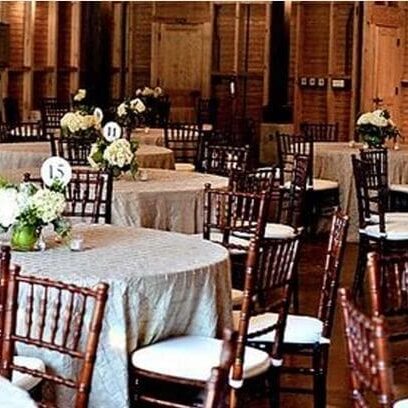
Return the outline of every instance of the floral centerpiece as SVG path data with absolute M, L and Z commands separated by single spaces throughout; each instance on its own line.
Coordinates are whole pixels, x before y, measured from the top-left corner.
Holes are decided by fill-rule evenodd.
M 0 231 L 4 232 L 11 230 L 12 234 L 11 239 L 11 245 L 13 249 L 27 251 L 34 250 L 43 227 L 49 224 L 53 225 L 54 229 L 59 236 L 63 238 L 69 234 L 70 230 L 70 224 L 62 216 L 65 206 L 64 186 L 56 180 L 49 188 L 41 188 L 31 183 L 22 183 L 18 185 L 9 183 L 6 180 L 0 179 Z
M 164 95 L 163 89 L 159 87 L 151 88 L 146 86 L 142 89 L 140 89 L 140 88 L 136 90 L 136 96 L 145 98 L 146 99 L 154 99 L 159 98 L 159 97 Z
M 79 110 L 74 112 L 67 112 L 62 118 L 60 123 L 61 127 L 61 132 L 63 136 L 71 137 L 86 138 L 92 138 L 96 139 L 100 135 L 101 125 L 102 118 L 97 116 L 96 114 L 88 114 L 85 112 Z
M 88 157 L 88 161 L 93 168 L 104 170 L 112 172 L 113 177 L 118 177 L 123 173 L 130 172 L 135 178 L 138 168 L 136 157 L 136 151 L 138 147 L 138 143 L 135 141 L 130 141 L 123 138 L 119 138 L 111 142 L 104 138 L 100 137 L 96 142 L 92 144 L 89 156 Z
M 357 121 L 356 132 L 369 147 L 381 147 L 384 143 L 386 139 L 393 139 L 394 143 L 400 135 L 400 132 L 391 119 L 390 114 L 387 110 L 378 109 L 372 112 L 367 112 L 360 115 Z
M 146 106 L 140 98 L 136 98 L 134 99 L 127 99 L 118 106 L 116 110 L 116 120 L 120 125 L 128 130 L 130 130 L 136 127 L 139 120 L 146 110 Z
M 74 111 L 80 111 L 84 113 L 85 114 L 92 114 L 95 108 L 95 107 L 90 104 L 87 98 L 87 93 L 86 89 L 78 89 L 76 93 L 73 95 L 72 100 L 72 106 Z

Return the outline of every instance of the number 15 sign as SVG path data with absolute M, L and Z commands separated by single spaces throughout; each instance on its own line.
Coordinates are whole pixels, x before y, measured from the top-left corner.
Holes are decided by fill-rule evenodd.
M 72 170 L 70 165 L 64 158 L 54 156 L 49 158 L 42 164 L 41 171 L 41 177 L 43 181 L 46 186 L 51 186 L 55 180 L 59 180 L 63 185 L 67 185 L 70 181 L 72 177 Z

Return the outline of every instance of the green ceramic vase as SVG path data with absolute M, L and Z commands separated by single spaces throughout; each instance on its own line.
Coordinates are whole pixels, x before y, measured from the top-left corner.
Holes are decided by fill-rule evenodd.
M 11 242 L 11 246 L 13 250 L 22 251 L 32 251 L 36 250 L 36 244 L 38 240 L 39 236 L 39 230 L 34 226 L 25 225 L 21 226 L 15 226 L 12 231 Z

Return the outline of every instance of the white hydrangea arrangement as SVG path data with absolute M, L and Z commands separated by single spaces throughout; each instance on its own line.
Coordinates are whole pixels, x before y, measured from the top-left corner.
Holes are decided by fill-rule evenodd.
M 139 144 L 135 141 L 129 141 L 123 138 L 116 139 L 112 142 L 107 141 L 105 138 L 100 138 L 93 144 L 92 144 L 88 160 L 92 168 L 107 170 L 112 172 L 113 177 L 118 177 L 123 173 L 129 172 L 134 176 L 137 174 L 138 166 L 136 158 L 136 152 Z
M 67 112 L 62 118 L 60 122 L 62 134 L 63 136 L 85 138 L 96 137 L 100 134 L 102 118 L 95 114 L 88 114 L 82 111 L 76 111 L 74 112 Z
M 140 89 L 140 88 L 136 90 L 136 96 L 149 97 L 157 98 L 160 96 L 164 95 L 163 89 L 159 87 L 151 88 L 146 86 L 142 89 Z
M 31 183 L 22 183 L 18 185 L 9 183 L 6 180 L 0 179 L 0 231 L 4 232 L 11 229 L 14 233 L 19 231 L 26 226 L 33 229 L 39 234 L 41 228 L 52 223 L 57 234 L 63 237 L 67 236 L 70 231 L 70 226 L 69 222 L 62 218 L 66 202 L 64 192 L 64 188 L 60 182 L 55 182 L 50 188 L 41 188 Z
M 146 106 L 140 98 L 136 98 L 132 99 L 127 99 L 120 104 L 116 109 L 116 120 L 122 127 L 129 128 L 134 128 L 138 124 L 138 120 L 143 114 L 146 110 Z
M 378 109 L 372 112 L 366 112 L 359 116 L 356 125 L 356 132 L 361 138 L 361 139 L 371 147 L 381 147 L 384 143 L 386 139 L 394 139 L 394 142 L 401 135 L 397 127 L 392 120 L 390 114 L 387 110 Z

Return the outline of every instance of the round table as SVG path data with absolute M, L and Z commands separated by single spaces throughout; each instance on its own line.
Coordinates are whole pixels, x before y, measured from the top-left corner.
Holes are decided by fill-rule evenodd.
M 124 175 L 120 180 L 114 180 L 113 186 L 112 209 L 112 224 L 126 226 L 144 227 L 191 234 L 202 233 L 203 225 L 203 209 L 204 187 L 206 183 L 210 183 L 213 188 L 223 188 L 228 186 L 228 178 L 214 175 L 191 172 L 178 172 L 174 170 L 146 169 L 148 181 L 135 180 L 129 175 Z M 17 183 L 21 181 L 23 173 L 29 173 L 34 177 L 39 177 L 39 168 L 23 168 L 22 169 L 0 170 L 0 176 L 11 182 Z
M 350 218 L 350 223 L 348 241 L 358 241 L 358 227 L 359 229 L 357 203 L 351 160 L 351 154 L 359 155 L 359 151 L 362 147 L 362 144 L 357 143 L 354 147 L 350 147 L 348 143 L 315 143 L 314 148 L 314 177 L 332 180 L 339 182 L 340 198 L 340 204 L 343 210 L 349 214 Z M 408 145 L 401 145 L 399 150 L 389 149 L 388 162 L 389 182 L 395 184 L 408 183 Z
M 40 167 L 44 160 L 51 155 L 50 142 L 38 142 L 26 143 L 22 143 L 0 143 L 0 170 L 7 169 L 14 169 L 28 167 Z M 140 145 L 136 153 L 137 159 L 140 167 L 171 169 L 175 169 L 174 155 L 172 150 L 162 147 L 150 145 Z
M 37 406 L 26 391 L 14 385 L 7 379 L 1 376 L 0 377 L 0 407 L 15 408 L 36 408 Z
M 76 224 L 72 233 L 84 237 L 84 252 L 73 252 L 46 235 L 47 249 L 43 252 L 20 253 L 12 251 L 12 262 L 22 265 L 22 273 L 40 276 L 91 287 L 101 281 L 107 282 L 110 286 L 94 372 L 89 407 L 119 408 L 129 406 L 128 383 L 128 358 L 130 353 L 137 348 L 168 337 L 186 334 L 192 335 L 213 336 L 221 333 L 223 328 L 232 326 L 230 291 L 231 287 L 228 251 L 221 246 L 194 236 L 154 230 L 106 225 L 94 225 Z M 69 374 L 73 367 L 66 357 L 60 357 L 57 353 L 20 345 L 17 353 L 41 358 L 45 364 L 59 374 Z M 71 391 L 62 388 L 58 392 L 58 406 L 72 407 Z M 26 296 L 20 296 L 20 307 L 25 306 Z M 36 309 L 42 307 L 38 303 L 34 302 Z
M 132 131 L 132 139 L 137 141 L 141 144 L 153 145 L 160 146 L 164 146 L 164 128 L 139 128 Z

